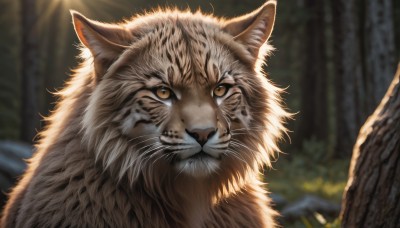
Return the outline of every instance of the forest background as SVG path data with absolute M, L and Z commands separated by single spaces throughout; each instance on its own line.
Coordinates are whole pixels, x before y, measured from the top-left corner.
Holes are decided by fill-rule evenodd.
M 273 165 L 273 169 L 266 169 L 265 174 L 268 189 L 275 198 L 278 210 L 284 211 L 290 203 L 311 195 L 335 205 L 339 205 L 347 179 L 350 157 L 359 129 L 381 100 L 393 78 L 400 55 L 400 1 L 394 0 L 278 0 L 276 24 L 270 42 L 277 49 L 268 60 L 265 69 L 272 81 L 281 87 L 286 88 L 285 101 L 290 111 L 298 114 L 287 124 L 292 133 L 281 145 L 283 152 Z M 69 9 L 77 10 L 92 19 L 108 22 L 117 22 L 155 7 L 176 6 L 181 9 L 188 8 L 226 17 L 237 16 L 251 11 L 263 4 L 265 0 L 157 0 L 0 0 L 0 138 L 1 142 L 16 142 L 32 145 L 36 134 L 45 125 L 42 116 L 48 116 L 53 108 L 56 100 L 53 93 L 60 89 L 78 63 L 78 41 L 73 30 Z M 299 216 L 292 220 L 288 219 L 282 221 L 285 226 L 304 227 L 334 224 L 336 215 L 313 213 Z M 1 168 L 2 164 L 10 162 L 0 155 L 0 186 L 5 193 L 16 178 Z M 4 204 L 6 198 L 2 194 L 0 205 Z

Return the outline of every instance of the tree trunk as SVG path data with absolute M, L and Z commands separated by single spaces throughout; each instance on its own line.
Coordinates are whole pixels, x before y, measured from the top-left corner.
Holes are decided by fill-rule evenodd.
M 20 94 L 21 90 L 20 85 L 21 74 L 20 69 L 20 53 L 21 35 L 19 11 L 20 6 L 18 1 L 0 1 L 0 57 L 0 70 L 1 68 L 0 80 L 0 139 L 11 139 L 16 140 L 20 138 L 20 120 L 19 116 L 20 110 L 20 102 L 21 97 Z
M 365 19 L 364 34 L 365 73 L 367 94 L 368 94 L 366 102 L 367 116 L 371 114 L 378 104 L 384 95 L 386 90 L 390 83 L 395 72 L 396 62 L 395 35 L 393 9 L 393 2 L 389 0 L 381 1 L 364 0 L 365 8 L 364 21 Z
M 347 157 L 351 155 L 351 148 L 354 143 L 359 129 L 364 121 L 374 110 L 383 96 L 395 71 L 395 54 L 393 5 L 392 1 L 341 0 L 331 2 L 333 18 L 334 43 L 335 61 L 335 75 L 336 87 L 335 91 L 336 113 L 336 157 Z
M 42 75 L 43 79 L 43 91 L 47 91 L 43 96 L 43 103 L 41 106 L 42 113 L 46 116 L 49 114 L 49 110 L 53 110 L 55 103 L 55 98 L 53 94 L 56 87 L 60 85 L 60 81 L 66 80 L 63 74 L 65 72 L 64 68 L 61 68 L 60 65 L 65 64 L 65 56 L 61 56 L 57 53 L 60 53 L 62 49 L 66 49 L 65 44 L 61 45 L 58 44 L 69 43 L 65 39 L 66 34 L 62 34 L 60 30 L 69 31 L 66 27 L 69 23 L 66 21 L 61 20 L 61 16 L 66 13 L 63 10 L 63 4 L 61 1 L 54 3 L 53 10 L 49 16 L 52 19 L 42 22 L 46 25 L 46 30 L 41 41 L 42 48 L 41 52 L 43 57 Z M 46 12 L 46 5 L 49 3 L 45 0 L 39 1 L 39 6 Z M 63 27 L 62 23 L 65 23 Z
M 39 124 L 39 109 L 37 93 L 39 82 L 38 78 L 39 66 L 38 60 L 39 60 L 38 48 L 37 43 L 38 43 L 37 36 L 37 20 L 35 0 L 21 0 L 22 34 L 22 54 L 21 52 L 22 60 L 22 78 L 21 82 L 22 86 L 21 121 L 21 139 L 26 142 L 31 143 L 38 130 Z
M 400 63 L 397 73 L 388 91 L 378 107 L 363 126 L 358 137 L 357 142 L 354 148 L 349 174 L 349 178 L 342 202 L 342 210 L 341 214 L 343 227 L 398 227 L 400 223 L 400 125 Z
M 360 98 L 365 97 L 362 74 L 361 47 L 359 32 L 358 19 L 358 14 L 356 1 L 352 0 L 340 0 L 331 2 L 333 21 L 334 49 L 335 81 L 336 126 L 336 149 L 336 157 L 349 157 L 351 151 L 356 139 L 360 127 L 363 121 L 363 102 Z
M 301 104 L 299 118 L 299 128 L 297 132 L 297 142 L 301 142 L 308 139 L 314 138 L 318 140 L 325 141 L 327 137 L 327 80 L 325 44 L 324 27 L 325 29 L 324 16 L 324 1 L 316 0 L 305 0 L 305 7 L 310 13 L 310 17 L 306 24 L 306 28 L 304 61 L 305 61 L 303 74 L 300 82 L 301 84 Z

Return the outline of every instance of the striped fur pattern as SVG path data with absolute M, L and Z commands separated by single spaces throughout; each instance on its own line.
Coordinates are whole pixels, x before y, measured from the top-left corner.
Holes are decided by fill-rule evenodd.
M 104 24 L 90 20 L 76 12 L 72 13 L 77 34 L 84 46 L 82 50 L 83 63 L 75 72 L 65 89 L 59 93 L 60 100 L 55 111 L 48 119 L 48 128 L 40 134 L 40 141 L 26 173 L 10 194 L 10 199 L 2 214 L 1 227 L 274 227 L 276 212 L 269 207 L 269 200 L 258 175 L 263 166 L 270 166 L 270 158 L 279 150 L 276 143 L 285 131 L 284 120 L 290 116 L 282 107 L 280 95 L 281 91 L 266 78 L 261 70 L 264 59 L 272 48 L 267 44 L 274 23 L 276 2 L 269 1 L 261 7 L 248 15 L 228 20 L 216 18 L 210 15 L 172 10 L 162 10 L 138 16 L 119 24 Z

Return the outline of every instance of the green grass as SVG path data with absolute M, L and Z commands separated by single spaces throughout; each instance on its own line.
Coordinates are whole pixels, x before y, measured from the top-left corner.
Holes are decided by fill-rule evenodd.
M 313 194 L 335 202 L 340 202 L 343 191 L 347 181 L 349 162 L 348 160 L 334 160 L 319 162 L 301 154 L 297 155 L 296 154 L 291 156 L 285 155 L 281 155 L 277 162 L 273 165 L 273 169 L 267 171 L 265 176 L 269 191 L 273 193 L 281 194 L 286 198 L 291 201 L 295 200 L 307 194 Z

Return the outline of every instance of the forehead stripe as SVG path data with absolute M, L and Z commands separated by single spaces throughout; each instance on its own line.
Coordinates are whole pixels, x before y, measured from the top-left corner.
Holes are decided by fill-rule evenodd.
M 165 83 L 166 83 L 166 81 L 164 77 L 163 79 L 162 73 L 161 73 L 157 71 L 154 71 L 146 74 L 144 74 L 148 79 L 155 78 L 156 78 L 160 80 Z

